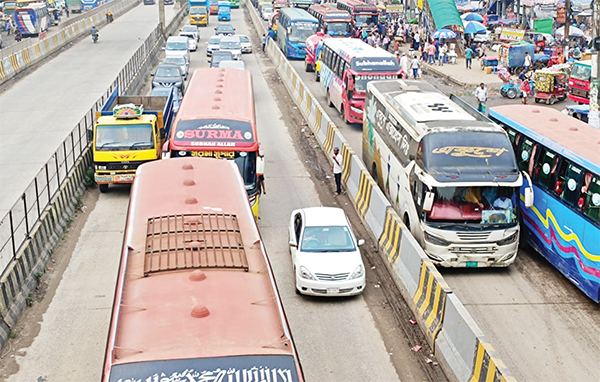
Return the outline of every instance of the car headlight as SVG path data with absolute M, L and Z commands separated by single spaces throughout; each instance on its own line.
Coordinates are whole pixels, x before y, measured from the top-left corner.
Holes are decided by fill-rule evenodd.
M 301 279 L 302 278 L 312 280 L 316 280 L 316 279 L 304 266 L 300 266 L 299 270 Z
M 518 232 L 514 232 L 514 233 L 506 238 L 501 240 L 496 243 L 499 245 L 507 245 L 513 243 L 517 240 L 518 234 Z
M 362 264 L 360 264 L 352 274 L 349 279 L 351 280 L 359 278 L 363 276 L 364 274 L 364 269 Z
M 425 232 L 425 240 L 430 243 L 435 245 L 444 246 L 449 246 L 450 244 L 449 242 L 443 239 L 433 235 L 427 232 Z
M 106 170 L 107 168 L 106 166 L 98 165 L 96 166 L 96 170 Z
M 355 108 L 357 107 L 350 106 L 351 110 L 355 113 L 360 114 L 363 112 L 360 108 Z

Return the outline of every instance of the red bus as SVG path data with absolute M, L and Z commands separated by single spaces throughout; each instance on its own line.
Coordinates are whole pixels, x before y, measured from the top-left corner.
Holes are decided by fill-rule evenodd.
M 244 183 L 234 162 L 215 159 L 186 157 L 156 161 L 139 166 L 132 189 L 103 370 L 102 382 L 143 381 L 239 381 L 302 382 L 304 378 L 271 266 L 246 196 Z
M 255 216 L 258 216 L 259 202 L 259 193 L 256 166 L 259 155 L 259 145 L 257 135 L 252 77 L 249 71 L 229 68 L 202 68 L 194 71 L 175 119 L 169 140 L 164 149 L 165 157 L 209 157 L 233 160 L 239 167 Z
M 568 98 L 580 104 L 590 104 L 589 96 L 591 81 L 591 72 L 592 60 L 581 60 L 575 62 L 571 71 L 568 83 Z
M 390 53 L 382 49 L 373 47 L 359 39 L 349 38 L 330 38 L 322 41 L 323 48 L 321 54 L 319 75 L 321 84 L 327 95 L 327 103 L 337 109 L 347 123 L 363 123 L 363 116 L 364 102 L 366 95 L 367 83 L 374 80 L 405 78 L 405 74 L 401 69 L 397 59 Z
M 367 4 L 358 0 L 337 0 L 337 8 L 349 12 L 357 28 L 369 28 L 377 26 L 379 13 L 375 4 Z
M 338 36 L 345 37 L 349 37 L 351 34 L 351 16 L 349 12 L 345 10 L 338 9 L 334 6 L 330 4 L 314 4 L 308 9 L 308 13 L 315 17 L 319 22 L 319 30 L 326 34 L 336 37 Z

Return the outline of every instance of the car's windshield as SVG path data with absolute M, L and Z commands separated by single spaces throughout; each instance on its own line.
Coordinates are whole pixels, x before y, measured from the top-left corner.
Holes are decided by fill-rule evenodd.
M 190 9 L 190 14 L 195 15 L 204 15 L 207 13 L 205 8 L 194 7 Z
M 219 44 L 220 42 L 220 37 L 219 37 L 214 36 L 209 39 L 209 44 Z
M 196 28 L 192 26 L 186 26 L 182 28 L 182 31 L 185 32 L 197 33 L 198 32 L 197 28 Z
M 166 48 L 168 50 L 186 50 L 188 49 L 187 42 L 173 42 L 173 41 L 167 43 Z
M 327 28 L 327 33 L 330 34 L 334 33 L 343 34 L 347 32 L 347 23 L 340 23 L 342 22 L 334 23 L 330 22 L 326 24 Z
M 220 45 L 220 49 L 240 49 L 240 42 L 238 41 L 225 41 L 221 40 Z
M 174 63 L 178 65 L 185 65 L 186 63 L 185 59 L 181 57 L 166 57 L 164 61 L 166 63 Z
M 469 187 L 434 187 L 435 198 L 432 210 L 427 215 L 427 222 L 450 223 L 474 223 L 488 225 L 510 225 L 517 224 L 518 188 L 512 187 L 482 187 L 473 186 Z
M 233 27 L 230 25 L 220 25 L 217 27 L 217 31 L 220 32 L 225 32 L 230 33 L 228 32 L 233 32 Z
M 134 150 L 141 150 L 154 148 L 152 125 L 148 124 L 141 124 L 139 125 L 97 125 L 96 132 L 96 150 L 101 151 Z
M 307 22 L 302 22 L 298 21 L 300 22 L 295 22 L 292 26 L 292 30 L 289 38 L 290 42 L 305 43 L 306 39 L 311 36 L 315 34 L 317 29 L 318 25 L 317 23 Z
M 306 227 L 302 239 L 301 250 L 305 252 L 340 252 L 355 251 L 355 246 L 352 237 L 347 226 L 328 226 L 326 227 Z
M 576 63 L 573 67 L 572 71 L 571 76 L 572 77 L 583 80 L 590 81 L 591 73 L 591 66 L 581 65 Z
M 262 11 L 266 13 L 272 13 L 273 11 L 273 7 L 271 6 L 263 6 Z
M 241 42 L 248 42 L 250 41 L 248 37 L 246 36 L 241 36 L 239 37 Z
M 155 77 L 180 77 L 180 73 L 178 68 L 175 67 L 159 66 L 156 71 Z

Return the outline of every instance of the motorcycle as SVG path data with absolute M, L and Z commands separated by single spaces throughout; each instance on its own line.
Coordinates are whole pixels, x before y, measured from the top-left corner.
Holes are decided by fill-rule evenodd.
M 92 38 L 94 43 L 97 43 L 99 36 L 99 34 L 98 33 L 94 33 L 93 35 L 92 33 Z

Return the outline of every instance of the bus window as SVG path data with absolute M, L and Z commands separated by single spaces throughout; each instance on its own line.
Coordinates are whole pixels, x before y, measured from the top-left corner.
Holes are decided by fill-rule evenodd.
M 565 185 L 561 197 L 568 205 L 572 206 L 576 206 L 579 200 L 580 194 L 580 190 L 578 186 L 581 180 L 582 170 L 577 166 L 573 164 L 570 164 L 567 170 L 565 181 Z
M 552 184 L 554 180 L 556 173 L 558 162 L 558 156 L 554 153 L 547 149 L 543 149 L 536 166 L 536 179 L 540 186 L 546 189 L 552 189 Z
M 565 178 L 569 162 L 563 159 L 558 161 L 560 162 L 559 166 L 558 173 L 556 177 L 556 180 L 554 184 L 553 193 L 560 197 L 561 196 L 564 189 Z
M 515 131 L 509 128 L 505 128 L 507 127 L 504 125 L 502 125 L 506 130 L 509 137 L 509 139 L 515 150 L 516 151 L 518 142 L 517 137 L 519 134 Z
M 530 139 L 525 139 L 521 147 L 521 150 L 519 155 L 518 156 L 518 161 L 519 169 L 520 171 L 524 171 L 528 169 L 529 161 L 532 155 L 534 145 L 533 141 L 529 140 Z
M 586 198 L 583 210 L 584 214 L 590 218 L 596 223 L 600 223 L 600 177 L 594 175 L 591 179 L 591 181 L 587 190 L 585 197 Z M 586 187 L 584 183 L 584 187 Z

